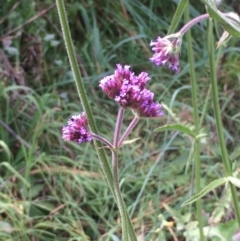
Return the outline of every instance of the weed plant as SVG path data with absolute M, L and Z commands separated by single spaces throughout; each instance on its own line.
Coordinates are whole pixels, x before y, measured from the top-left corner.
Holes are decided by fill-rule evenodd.
M 1 34 L 0 61 L 0 241 L 14 241 L 121 240 L 122 230 L 118 208 L 101 169 L 95 148 L 92 143 L 81 144 L 63 141 L 61 131 L 68 118 L 83 111 L 75 85 L 73 73 L 70 68 L 56 7 L 51 1 L 23 1 L 7 1 L 1 6 L 0 13 Z M 198 214 L 194 203 L 187 206 L 181 205 L 199 191 L 195 186 L 195 173 L 194 138 L 180 129 L 169 129 L 170 125 L 177 124 L 192 130 L 195 124 L 193 111 L 190 66 L 188 60 L 189 43 L 185 36 L 182 43 L 179 70 L 175 73 L 164 67 L 157 68 L 148 59 L 153 55 L 148 43 L 157 37 L 167 35 L 178 5 L 186 1 L 141 1 L 137 0 L 125 1 L 77 1 L 69 0 L 64 2 L 66 9 L 75 52 L 90 106 L 99 131 L 107 140 L 112 140 L 118 109 L 117 103 L 111 100 L 104 94 L 99 86 L 99 81 L 106 76 L 112 74 L 117 63 L 128 64 L 135 73 L 146 71 L 151 77 L 147 87 L 155 93 L 155 101 L 161 102 L 165 110 L 165 115 L 159 119 L 153 120 L 149 119 L 141 120 L 129 136 L 129 140 L 141 138 L 122 146 L 119 155 L 119 177 L 121 192 L 138 240 L 204 240 L 200 235 L 197 221 L 202 217 L 202 225 L 206 240 L 229 240 L 236 238 L 238 225 L 229 185 L 224 185 L 226 179 L 202 197 L 202 210 Z M 203 21 L 193 27 L 189 37 L 193 47 L 194 71 L 198 87 L 198 107 L 196 112 L 200 118 L 199 132 L 204 135 L 199 144 L 200 154 L 200 166 L 197 172 L 201 179 L 200 190 L 204 189 L 213 181 L 226 177 L 221 151 L 218 140 L 210 85 L 211 71 L 208 58 L 207 33 L 207 22 Z M 235 178 L 239 178 L 239 133 L 240 129 L 239 120 L 239 44 L 237 38 L 231 38 L 227 44 L 215 53 L 220 108 L 226 147 L 233 167 L 232 172 Z M 189 14 L 192 19 L 206 12 L 204 3 L 189 2 Z M 125 131 L 132 119 L 132 112 L 126 109 L 122 127 Z M 218 8 L 225 12 L 233 11 L 231 1 L 222 3 Z M 216 23 L 213 32 L 217 40 L 221 36 L 223 29 Z M 187 9 L 179 21 L 178 30 L 188 21 Z M 165 131 L 155 132 L 156 127 L 168 126 Z M 106 150 L 107 155 L 111 156 L 111 150 Z

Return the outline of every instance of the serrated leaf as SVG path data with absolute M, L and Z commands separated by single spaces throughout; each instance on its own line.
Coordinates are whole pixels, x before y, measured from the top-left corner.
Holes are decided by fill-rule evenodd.
M 185 206 L 190 204 L 196 201 L 205 195 L 209 192 L 218 187 L 222 185 L 228 181 L 228 178 L 224 177 L 225 178 L 220 178 L 215 180 L 209 184 L 209 185 L 204 188 L 198 193 L 194 195 L 183 203 L 181 206 Z
M 154 132 L 157 132 L 169 130 L 173 130 L 181 132 L 194 138 L 195 138 L 195 135 L 192 130 L 188 127 L 181 124 L 169 124 L 162 126 L 155 129 Z
M 226 15 L 218 10 L 214 0 L 200 0 L 207 6 L 207 10 L 209 14 L 211 17 L 212 18 L 218 21 L 227 32 L 236 37 L 240 37 L 240 23 L 238 24 L 237 22 L 230 19 L 226 17 Z
M 240 188 L 240 179 L 230 176 L 229 175 L 228 179 L 234 186 L 235 184 L 235 186 Z

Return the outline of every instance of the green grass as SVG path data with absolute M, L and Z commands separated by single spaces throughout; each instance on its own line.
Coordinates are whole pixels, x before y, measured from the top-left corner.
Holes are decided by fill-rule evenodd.
M 12 44 L 6 47 L 2 40 L 0 63 L 0 227 L 0 241 L 101 240 L 120 240 L 121 231 L 118 211 L 102 173 L 94 148 L 92 144 L 79 145 L 63 141 L 61 137 L 61 129 L 71 115 L 78 113 L 82 110 L 72 76 L 61 34 L 56 8 L 24 26 L 20 31 L 9 32 L 51 5 L 52 1 L 28 1 L 24 0 L 10 13 L 14 1 L 6 1 L 1 11 L 1 19 L 6 18 L 1 24 L 1 38 L 12 37 Z M 116 63 L 130 64 L 135 72 L 147 71 L 152 78 L 148 86 L 155 94 L 155 99 L 166 104 L 176 114 L 174 118 L 167 114 L 160 120 L 141 120 L 129 138 L 142 138 L 133 144 L 124 146 L 120 156 L 120 167 L 121 189 L 137 234 L 148 240 L 173 240 L 170 224 L 166 225 L 163 220 L 175 219 L 175 225 L 172 229 L 178 240 L 194 240 L 190 228 L 194 226 L 195 214 L 195 206 L 182 208 L 180 204 L 194 193 L 193 174 L 193 162 L 189 154 L 193 144 L 191 139 L 178 132 L 152 133 L 155 128 L 166 123 L 174 123 L 178 120 L 193 125 L 190 85 L 187 60 L 186 43 L 184 38 L 181 56 L 181 72 L 174 74 L 166 68 L 157 68 L 147 60 L 152 55 L 149 46 L 150 40 L 166 34 L 176 7 L 175 1 L 107 1 L 76 1 L 68 0 L 66 4 L 70 27 L 86 89 L 100 133 L 111 141 L 118 107 L 102 93 L 98 85 L 100 79 L 113 71 Z M 239 108 L 240 77 L 237 39 L 233 39 L 223 51 L 220 61 L 218 76 L 222 114 L 228 148 L 232 158 L 239 169 Z M 207 134 L 206 140 L 202 144 L 201 157 L 202 188 L 216 178 L 224 176 L 223 166 L 220 161 L 212 106 L 210 101 L 202 126 Z M 206 44 L 206 25 L 204 23 L 192 29 L 200 101 L 199 113 L 202 113 L 209 85 L 209 71 Z M 213 210 L 220 210 L 216 224 L 229 225 L 234 216 L 226 187 L 220 187 L 203 198 L 204 216 L 204 225 L 208 226 L 209 217 L 216 215 Z M 203 6 L 191 6 L 191 18 L 204 11 Z M 132 119 L 132 112 L 126 111 L 124 122 L 124 129 Z M 222 207 L 223 202 L 227 210 Z

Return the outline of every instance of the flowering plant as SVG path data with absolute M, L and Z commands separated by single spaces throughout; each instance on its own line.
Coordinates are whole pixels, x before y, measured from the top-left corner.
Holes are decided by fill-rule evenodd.
M 118 156 L 119 148 L 139 121 L 140 117 L 151 117 L 157 118 L 163 116 L 163 108 L 161 104 L 154 102 L 154 94 L 145 87 L 150 78 L 147 72 L 141 72 L 138 76 L 130 70 L 130 66 L 118 64 L 116 69 L 113 74 L 105 77 L 101 80 L 99 85 L 107 96 L 118 103 L 119 109 L 112 143 L 100 135 L 98 133 L 85 92 L 81 76 L 74 53 L 63 2 L 62 0 L 56 0 L 61 23 L 68 54 L 79 94 L 84 110 L 82 114 L 72 116 L 69 120 L 67 126 L 63 126 L 62 133 L 63 139 L 80 143 L 94 141 L 101 165 L 107 181 L 120 212 L 122 229 L 122 241 L 138 241 L 134 231 L 123 199 L 120 190 L 118 176 Z M 240 36 L 240 31 L 239 22 L 223 13 L 219 12 L 213 1 L 207 0 L 203 0 L 209 11 L 209 13 L 199 16 L 190 21 L 175 34 L 170 34 L 164 37 L 157 36 L 156 41 L 151 41 L 150 45 L 155 54 L 149 60 L 158 66 L 167 64 L 169 68 L 175 71 L 179 71 L 179 57 L 181 46 L 183 36 L 190 28 L 199 22 L 210 18 L 210 16 L 220 21 L 226 31 L 235 36 Z M 197 212 L 199 231 L 199 236 L 201 241 L 205 239 L 202 217 L 201 213 L 202 209 L 201 197 L 208 191 L 217 186 L 216 183 L 211 184 L 202 193 L 200 187 L 200 151 L 199 140 L 200 136 L 198 110 L 198 105 L 197 84 L 194 72 L 194 63 L 192 55 L 191 39 L 188 31 L 187 38 L 189 49 L 190 76 L 192 88 L 192 92 L 193 112 L 195 127 L 193 131 L 187 130 L 186 133 L 191 135 L 194 139 L 194 149 L 196 189 L 197 194 L 183 204 L 187 204 L 196 201 Z M 240 209 L 238 203 L 235 185 L 237 183 L 233 176 L 231 164 L 230 164 L 224 139 L 218 97 L 213 42 L 212 25 L 210 20 L 208 31 L 208 41 L 211 84 L 218 137 L 220 145 L 224 167 L 228 177 L 217 181 L 218 185 L 228 182 L 230 186 L 237 220 L 240 227 Z M 132 109 L 134 116 L 132 121 L 122 136 L 120 136 L 124 112 L 126 108 Z M 176 12 L 178 13 L 173 20 L 174 24 L 178 23 L 186 5 L 182 0 Z M 112 153 L 112 166 L 109 165 L 104 148 L 102 148 L 102 143 L 108 146 Z M 175 129 L 179 131 L 179 126 Z

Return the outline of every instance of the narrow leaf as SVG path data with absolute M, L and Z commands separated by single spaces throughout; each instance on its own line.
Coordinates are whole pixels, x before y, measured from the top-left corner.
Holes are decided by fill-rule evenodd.
M 11 159 L 11 153 L 9 148 L 5 142 L 1 140 L 0 141 L 0 147 L 2 147 L 5 152 L 7 156 L 8 161 L 12 160 Z
M 30 185 L 28 181 L 15 169 L 8 163 L 6 162 L 4 162 L 0 164 L 0 166 L 4 166 L 12 173 L 24 183 L 27 187 L 28 189 L 30 186 Z
M 175 29 L 176 29 L 179 22 L 180 21 L 186 6 L 188 2 L 188 0 L 181 0 L 177 7 L 177 8 L 174 15 L 170 26 L 168 31 L 168 35 L 174 33 Z
M 215 180 L 212 182 L 198 193 L 194 195 L 183 203 L 181 206 L 185 206 L 195 202 L 196 201 L 205 195 L 209 192 L 225 183 L 228 181 L 228 178 L 224 177 L 225 178 L 220 178 Z
M 125 145 L 133 143 L 142 138 L 134 138 L 134 139 L 123 141 L 122 145 Z
M 207 6 L 207 10 L 210 16 L 214 19 L 218 21 L 227 32 L 236 37 L 240 37 L 240 23 L 237 23 L 237 22 L 226 17 L 226 14 L 223 13 L 218 10 L 214 0 L 200 0 Z
M 173 130 L 181 132 L 194 138 L 195 138 L 195 135 L 193 131 L 188 127 L 181 124 L 169 124 L 162 126 L 155 129 L 154 132 L 157 132 L 169 130 Z

